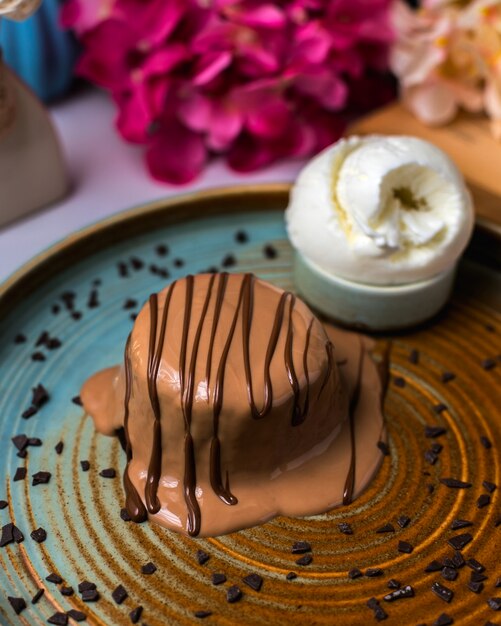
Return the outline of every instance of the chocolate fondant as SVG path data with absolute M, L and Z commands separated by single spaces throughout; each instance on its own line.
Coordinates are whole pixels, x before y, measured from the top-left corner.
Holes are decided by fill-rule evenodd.
M 379 466 L 382 455 L 376 444 L 384 435 L 381 400 L 384 386 L 377 363 L 370 357 L 374 344 L 365 337 L 323 326 L 300 299 L 249 274 L 218 274 L 189 275 L 150 297 L 137 318 L 125 348 L 124 364 L 95 373 L 83 386 L 81 396 L 86 411 L 93 417 L 97 430 L 108 435 L 125 428 L 127 463 L 124 475 L 127 511 L 134 522 L 150 518 L 166 527 L 194 536 L 212 536 L 255 525 L 279 514 L 299 516 L 321 513 L 343 502 L 347 504 L 363 490 Z

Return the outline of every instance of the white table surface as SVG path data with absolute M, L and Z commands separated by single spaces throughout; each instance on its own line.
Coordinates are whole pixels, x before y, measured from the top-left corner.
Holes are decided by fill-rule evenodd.
M 114 127 L 115 109 L 106 94 L 88 89 L 53 107 L 51 112 L 62 142 L 72 182 L 72 189 L 69 195 L 60 202 L 0 229 L 0 283 L 29 259 L 74 231 L 106 217 L 144 202 L 197 190 L 228 185 L 267 182 L 283 182 L 293 180 L 304 163 L 297 160 L 285 161 L 253 174 L 240 175 L 230 170 L 222 160 L 214 160 L 194 183 L 181 187 L 175 187 L 159 183 L 150 178 L 143 160 L 142 148 L 125 143 L 119 136 Z

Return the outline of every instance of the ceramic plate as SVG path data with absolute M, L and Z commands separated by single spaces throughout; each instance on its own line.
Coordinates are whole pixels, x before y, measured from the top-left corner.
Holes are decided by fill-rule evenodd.
M 95 434 L 91 421 L 73 401 L 88 374 L 120 361 L 133 316 L 151 292 L 159 290 L 171 279 L 213 268 L 252 272 L 285 288 L 292 288 L 291 253 L 282 222 L 288 187 L 278 185 L 213 191 L 137 208 L 74 235 L 32 261 L 0 289 L 0 501 L 0 525 L 14 524 L 20 531 L 9 544 L 9 526 L 0 549 L 0 623 L 44 624 L 56 613 L 55 623 L 64 623 L 63 613 L 79 610 L 90 624 L 120 625 L 134 622 L 151 625 L 206 623 L 221 624 L 371 624 L 383 608 L 388 624 L 469 624 L 500 623 L 501 588 L 497 588 L 501 535 L 499 498 L 501 425 L 501 345 L 500 282 L 489 247 L 476 237 L 469 261 L 462 265 L 459 288 L 447 312 L 427 327 L 392 337 L 391 382 L 385 405 L 390 449 L 374 482 L 355 503 L 320 516 L 303 519 L 279 518 L 253 529 L 211 539 L 189 539 L 148 523 L 138 525 L 121 520 L 123 456 L 118 440 Z M 299 539 L 311 543 L 312 563 L 300 566 L 290 547 Z M 32 389 L 41 383 L 50 396 L 31 417 L 22 418 L 33 402 Z M 430 562 L 455 557 L 450 542 L 459 548 L 453 570 L 425 572 Z M 77 586 L 85 580 L 95 584 L 99 599 L 85 603 Z M 385 601 L 390 578 L 413 588 Z M 11 438 L 20 434 L 33 439 L 24 459 Z M 260 591 L 250 588 L 242 579 L 253 572 L 264 579 Z M 244 592 L 239 602 L 228 603 L 225 595 L 233 584 Z M 452 488 L 440 482 L 441 477 L 472 483 L 470 488 Z M 128 592 L 120 605 L 111 596 L 119 584 Z M 470 574 L 485 567 L 485 579 L 472 586 Z M 224 573 L 227 581 L 217 586 L 211 583 L 212 573 Z M 452 531 L 452 522 L 465 519 L 472 524 Z M 101 477 L 101 470 L 114 467 L 117 478 Z M 439 597 L 431 588 L 437 583 L 449 589 Z M 343 534 L 338 527 L 343 522 L 350 524 L 353 534 Z M 365 575 L 351 579 L 347 573 L 357 567 Z M 143 574 L 142 566 L 152 562 L 157 571 Z M 45 480 L 50 472 L 49 482 L 33 485 L 33 474 Z M 61 577 L 63 584 L 45 580 L 51 573 Z M 196 556 L 200 549 L 210 557 L 202 564 Z M 45 594 L 33 605 L 32 599 L 40 588 Z M 460 556 L 477 560 L 461 567 Z M 64 587 L 73 587 L 73 595 L 63 595 Z M 81 461 L 88 461 L 89 471 L 83 471 Z M 26 439 L 14 440 L 22 450 Z

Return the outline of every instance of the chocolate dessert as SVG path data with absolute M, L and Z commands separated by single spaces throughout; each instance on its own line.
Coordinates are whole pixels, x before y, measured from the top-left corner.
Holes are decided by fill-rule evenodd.
M 111 435 L 124 428 L 127 460 L 124 476 L 127 515 L 136 522 L 150 518 L 165 527 L 193 536 L 215 536 L 261 523 L 279 514 L 301 516 L 322 513 L 338 505 L 351 502 L 369 483 L 383 458 L 377 443 L 384 439 L 382 404 L 384 384 L 380 366 L 373 358 L 374 343 L 364 337 L 322 325 L 306 305 L 294 295 L 248 274 L 220 274 L 193 275 L 176 281 L 157 294 L 152 294 L 137 318 L 125 348 L 124 364 L 98 372 L 85 383 L 80 394 L 86 412 L 91 415 L 99 432 Z

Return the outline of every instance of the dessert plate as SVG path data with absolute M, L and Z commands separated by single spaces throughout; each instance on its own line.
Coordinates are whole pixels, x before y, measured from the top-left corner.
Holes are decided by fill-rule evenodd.
M 286 289 L 292 289 L 292 254 L 282 225 L 288 186 L 273 185 L 210 191 L 140 207 L 81 231 L 34 259 L 0 288 L 0 524 L 3 528 L 0 551 L 0 624 L 65 624 L 64 613 L 93 625 L 214 623 L 219 624 L 368 624 L 387 615 L 388 624 L 468 624 L 501 623 L 501 588 L 496 588 L 501 527 L 499 500 L 501 425 L 501 278 L 494 268 L 496 259 L 479 231 L 461 268 L 458 287 L 449 308 L 429 326 L 392 337 L 391 378 L 385 409 L 389 436 L 388 453 L 374 482 L 352 505 L 306 519 L 277 518 L 261 526 L 218 538 L 192 540 L 149 523 L 137 525 L 122 519 L 123 494 L 121 480 L 125 459 L 118 440 L 96 434 L 91 421 L 73 400 L 89 373 L 121 361 L 122 349 L 134 315 L 151 292 L 158 290 L 173 278 L 206 270 L 249 271 Z M 290 550 L 297 541 L 309 542 L 311 560 Z M 224 574 L 225 582 L 212 584 L 213 573 Z M 442 573 L 443 558 L 452 560 Z M 45 593 L 31 604 L 39 589 Z

